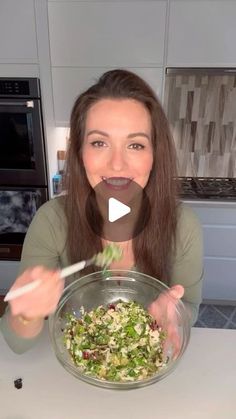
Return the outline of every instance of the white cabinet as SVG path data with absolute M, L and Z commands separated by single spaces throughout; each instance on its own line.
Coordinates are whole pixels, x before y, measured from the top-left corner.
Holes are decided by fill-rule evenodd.
M 11 286 L 15 280 L 17 276 L 19 267 L 19 262 L 9 261 L 0 261 L 0 295 L 5 295 L 8 290 Z
M 122 1 L 49 1 L 48 6 L 50 44 L 55 122 L 58 126 L 68 125 L 69 117 L 75 98 L 84 90 L 94 83 L 99 76 L 106 71 L 113 68 L 125 68 L 135 72 L 145 79 L 160 96 L 162 91 L 162 78 L 164 58 L 165 23 L 167 0 L 147 1 Z
M 39 77 L 40 72 L 39 71 L 39 66 L 36 64 L 2 64 L 0 61 L 0 77 Z
M 52 66 L 70 66 L 75 67 L 79 66 L 92 67 L 120 66 L 145 67 L 162 65 L 163 61 L 166 5 L 168 1 L 150 1 L 146 0 L 141 2 L 73 2 L 49 2 L 48 8 L 51 57 Z
M 69 68 L 63 67 L 52 67 L 53 92 L 55 117 L 55 121 L 58 126 L 67 126 L 69 122 L 70 114 L 75 98 L 83 91 L 96 81 L 99 76 L 110 68 L 85 67 L 87 68 L 73 67 Z M 162 87 L 162 68 L 129 68 L 128 69 L 136 73 L 147 81 L 153 88 L 159 97 L 161 95 Z
M 216 301 L 225 303 L 226 302 L 235 304 L 236 300 L 236 283 L 235 279 L 236 267 L 236 259 L 219 258 L 205 257 L 205 271 L 203 287 L 203 296 L 204 300 Z
M 206 300 L 218 300 L 236 302 L 236 205 L 232 204 L 232 206 L 225 204 L 204 203 L 190 204 L 198 216 L 203 226 L 204 242 L 204 274 L 203 297 Z
M 236 32 L 235 18 L 236 14 L 236 1 L 232 0 L 170 0 L 169 30 L 168 39 L 167 66 L 195 66 L 199 67 L 204 66 L 236 66 L 236 50 L 235 46 Z
M 37 50 L 34 4 L 34 0 L 1 0 L 0 9 L 0 63 L 38 63 Z

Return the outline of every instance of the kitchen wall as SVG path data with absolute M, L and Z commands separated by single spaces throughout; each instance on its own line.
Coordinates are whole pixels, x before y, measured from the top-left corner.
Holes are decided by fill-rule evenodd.
M 125 67 L 137 72 L 149 82 L 162 100 L 163 96 L 165 68 L 173 66 L 222 67 L 236 66 L 236 50 L 234 44 L 236 33 L 234 18 L 236 14 L 236 2 L 231 0 L 88 0 L 84 1 L 56 0 L 2 0 L 0 18 L 0 75 L 14 75 L 39 76 L 41 81 L 44 110 L 44 116 L 47 144 L 50 190 L 52 177 L 57 170 L 56 151 L 66 147 L 66 137 L 69 131 L 61 127 L 68 127 L 71 108 L 77 95 L 91 84 L 99 75 L 110 68 Z
M 220 1 L 208 0 L 160 0 L 152 1 L 144 0 L 70 1 L 50 0 L 48 4 L 48 19 L 53 99 L 55 122 L 57 126 L 67 126 L 72 105 L 77 95 L 91 84 L 102 73 L 110 68 L 123 67 L 133 70 L 143 77 L 151 84 L 162 101 L 163 97 L 165 68 L 173 66 L 204 67 L 236 66 L 236 54 L 234 46 L 236 31 L 233 17 L 236 13 L 236 2 L 225 0 Z
M 236 50 L 235 46 L 236 32 L 235 18 L 236 14 L 236 1 L 232 0 L 88 0 L 81 1 L 59 0 L 1 0 L 0 9 L 0 76 L 37 76 L 41 81 L 50 188 L 52 193 L 52 177 L 57 170 L 57 150 L 65 148 L 71 107 L 77 95 L 106 70 L 118 67 L 129 68 L 141 75 L 151 84 L 162 101 L 163 97 L 165 67 L 236 67 Z M 201 202 L 196 204 L 189 202 L 199 215 L 204 227 L 205 253 L 205 274 L 204 295 L 206 299 L 236 300 L 236 287 L 235 283 L 236 261 L 235 255 L 236 243 L 236 234 L 235 207 L 224 204 L 208 203 Z M 5 271 L 0 269 L 0 280 L 8 276 L 7 287 L 15 276 L 16 266 L 11 267 L 5 263 L 4 267 Z M 230 240 L 227 233 L 231 231 Z

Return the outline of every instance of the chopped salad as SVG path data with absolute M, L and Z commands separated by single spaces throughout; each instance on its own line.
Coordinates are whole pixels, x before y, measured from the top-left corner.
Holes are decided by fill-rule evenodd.
M 156 323 L 146 310 L 139 304 L 133 301 L 129 302 L 118 301 L 116 304 L 110 304 L 106 307 L 102 305 L 89 312 L 84 311 L 83 306 L 81 309 L 81 319 L 72 314 L 66 314 L 67 322 L 64 332 L 64 343 L 70 354 L 74 363 L 84 374 L 104 380 L 122 382 L 141 380 L 150 377 L 155 374 L 167 364 L 168 360 L 164 357 L 163 350 L 163 345 L 166 338 L 166 334 Z

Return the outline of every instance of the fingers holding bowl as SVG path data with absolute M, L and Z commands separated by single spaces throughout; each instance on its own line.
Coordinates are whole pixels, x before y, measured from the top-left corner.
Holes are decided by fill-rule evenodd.
M 164 345 L 164 354 L 168 357 L 171 353 L 173 359 L 176 359 L 180 351 L 181 347 L 181 336 L 179 328 L 178 304 L 180 300 L 184 294 L 184 288 L 180 285 L 175 285 L 168 290 L 160 294 L 156 300 L 152 302 L 148 309 L 149 312 L 158 324 L 166 334 L 166 339 Z

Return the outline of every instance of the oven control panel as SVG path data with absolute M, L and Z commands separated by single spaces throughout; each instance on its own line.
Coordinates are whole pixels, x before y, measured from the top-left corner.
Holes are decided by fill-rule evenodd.
M 0 95 L 13 95 L 15 96 L 22 95 L 26 96 L 29 95 L 30 91 L 29 90 L 29 85 L 28 81 L 18 80 L 0 80 Z

